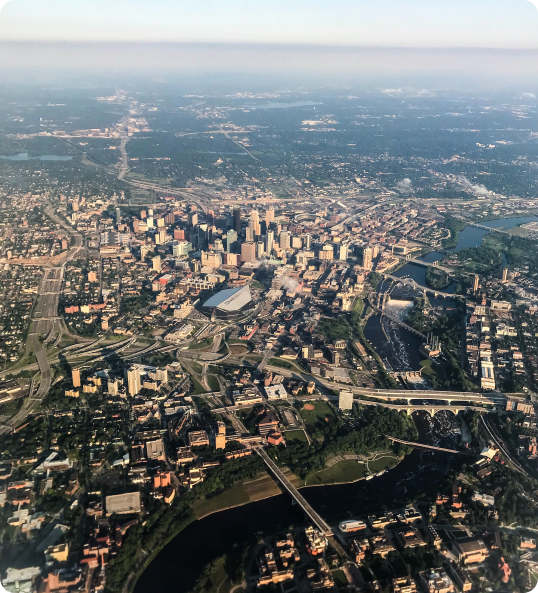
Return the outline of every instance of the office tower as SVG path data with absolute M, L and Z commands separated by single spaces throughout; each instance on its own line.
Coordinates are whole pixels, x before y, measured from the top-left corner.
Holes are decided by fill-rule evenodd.
M 242 235 L 241 234 L 242 227 L 241 220 L 241 210 L 238 208 L 234 208 L 233 211 L 233 227 L 238 236 Z
M 152 269 L 157 272 L 160 272 L 161 270 L 161 257 L 162 256 L 158 255 L 152 258 Z
M 198 223 L 198 213 L 194 211 L 193 212 L 189 212 L 188 217 L 188 222 L 191 227 L 193 227 L 197 225 Z
M 136 219 L 133 219 L 132 225 L 133 231 L 135 234 L 140 232 L 140 220 L 135 218 Z
M 238 237 L 237 232 L 232 229 L 227 232 L 226 237 L 226 249 L 227 253 L 235 253 L 236 249 L 236 245 Z
M 259 217 L 259 213 L 256 209 L 251 212 L 251 217 L 252 227 L 254 232 L 254 236 L 256 237 L 261 235 L 261 231 Z
M 274 214 L 275 212 L 273 208 L 266 210 L 266 222 L 267 228 L 274 220 Z
M 146 244 L 142 244 L 140 247 L 140 260 L 143 262 L 145 259 L 147 254 L 150 250 L 149 246 Z
M 339 250 L 339 257 L 340 261 L 347 261 L 348 253 L 348 245 L 346 244 L 341 244 Z
M 363 268 L 369 271 L 372 267 L 372 249 L 369 247 L 365 247 L 363 250 Z
M 147 218 L 147 214 L 146 210 L 142 210 L 140 213 L 140 217 L 143 221 L 144 220 Z
M 185 231 L 182 229 L 174 229 L 173 234 L 174 240 L 185 240 L 187 239 Z
M 274 242 L 274 231 L 270 230 L 267 231 L 266 242 L 266 255 L 271 256 L 273 250 Z
M 340 410 L 351 410 L 353 407 L 353 392 L 346 390 L 342 390 L 339 394 L 339 402 L 338 406 Z
M 311 236 L 310 234 L 306 234 L 305 237 L 305 248 L 307 251 L 311 249 Z
M 379 254 L 379 247 L 377 244 L 372 247 L 372 259 L 375 259 Z
M 291 247 L 294 249 L 301 249 L 302 247 L 302 239 L 299 237 L 292 237 L 291 243 Z
M 246 229 L 246 242 L 253 242 L 254 238 L 254 231 L 252 223 L 252 221 L 249 221 L 249 225 Z
M 165 221 L 163 217 L 160 217 L 156 219 L 157 228 L 163 228 L 165 225 Z
M 164 221 L 166 225 L 171 225 L 175 223 L 175 214 L 171 213 L 165 214 Z
M 216 251 L 223 251 L 224 249 L 223 243 L 221 239 L 215 239 L 213 245 L 213 249 Z
M 507 282 L 508 276 L 508 269 L 506 266 L 502 271 L 502 282 L 505 283 Z
M 280 234 L 279 241 L 281 251 L 282 250 L 288 250 L 290 249 L 291 241 L 291 233 L 288 231 L 282 231 Z
M 264 245 L 263 241 L 259 241 L 257 242 L 256 243 L 256 255 L 257 259 L 261 259 L 261 258 L 264 254 Z
M 154 227 L 154 220 L 152 216 L 148 217 L 146 221 L 147 227 L 149 229 Z
M 141 388 L 141 380 L 140 373 L 139 369 L 135 367 L 136 368 L 129 368 L 127 371 L 127 377 L 128 391 L 129 395 L 133 396 L 138 394 Z
M 476 274 L 475 273 L 473 285 L 473 291 L 476 293 L 478 291 L 479 285 L 479 276 Z
M 121 221 L 121 211 L 119 207 L 118 206 L 115 210 L 116 220 L 116 224 L 119 224 Z
M 256 259 L 256 255 L 255 244 L 251 242 L 241 244 L 241 258 L 242 262 L 254 262 Z
M 148 209 L 148 217 L 153 217 L 154 211 L 153 209 Z
M 72 379 L 73 387 L 80 387 L 81 385 L 80 374 L 80 370 L 78 369 L 72 369 Z

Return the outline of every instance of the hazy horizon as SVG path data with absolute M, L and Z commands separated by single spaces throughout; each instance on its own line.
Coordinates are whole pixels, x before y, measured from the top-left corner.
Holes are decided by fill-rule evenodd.
M 536 92 L 538 69 L 538 50 L 518 50 L 445 48 L 359 48 L 280 44 L 214 44 L 102 42 L 83 43 L 0 42 L 0 68 L 5 82 L 42 80 L 52 77 L 77 80 L 104 76 L 119 83 L 133 77 L 149 80 L 184 78 L 224 83 L 243 77 L 252 83 L 263 83 L 266 77 L 296 84 L 387 85 L 433 89 L 464 89 L 520 87 L 521 92 Z

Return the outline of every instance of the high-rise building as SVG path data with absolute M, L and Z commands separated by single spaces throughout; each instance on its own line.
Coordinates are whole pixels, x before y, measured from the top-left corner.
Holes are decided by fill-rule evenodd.
M 348 249 L 349 249 L 347 244 L 341 244 L 339 250 L 339 257 L 340 261 L 347 261 L 348 255 Z
M 121 211 L 119 207 L 118 206 L 115 210 L 116 218 L 116 224 L 119 224 L 121 221 Z
M 140 391 L 141 387 L 141 381 L 140 370 L 136 367 L 131 367 L 126 372 L 127 376 L 128 392 L 131 396 L 137 395 Z
M 264 245 L 263 241 L 260 241 L 256 242 L 256 258 L 260 260 L 265 253 L 264 249 Z
M 367 270 L 370 270 L 372 267 L 372 249 L 369 247 L 365 247 L 363 250 L 363 265 L 362 267 Z
M 166 243 L 166 229 L 160 229 L 158 233 L 155 236 L 155 240 L 156 244 L 162 244 Z
M 185 230 L 181 229 L 174 229 L 173 236 L 175 241 L 176 240 L 186 240 L 187 238 Z
M 259 212 L 256 210 L 252 210 L 251 215 L 252 227 L 254 232 L 254 236 L 256 237 L 261 235 L 261 231 L 259 217 Z
M 234 208 L 233 211 L 233 227 L 239 237 L 241 234 L 242 227 L 241 218 L 241 210 L 238 208 Z
M 502 271 L 502 282 L 505 283 L 507 282 L 508 278 L 508 269 L 506 266 Z
M 190 211 L 188 215 L 188 222 L 191 227 L 193 227 L 197 225 L 198 223 L 198 213 L 194 211 Z
M 267 231 L 266 242 L 266 255 L 271 256 L 273 250 L 274 242 L 274 231 L 270 230 Z
M 288 231 L 282 231 L 279 238 L 280 248 L 282 250 L 289 250 L 291 245 L 291 233 Z
M 162 256 L 158 255 L 152 258 L 152 269 L 157 272 L 160 272 L 161 270 L 161 257 Z
M 237 232 L 233 229 L 232 229 L 227 232 L 226 237 L 226 249 L 227 253 L 235 253 L 237 245 L 238 236 Z
M 265 217 L 267 228 L 274 220 L 274 216 L 275 212 L 273 208 L 269 208 L 271 209 L 266 210 L 266 217 Z
M 251 242 L 241 244 L 241 258 L 242 262 L 254 262 L 256 259 L 256 248 L 255 244 Z
M 213 249 L 216 251 L 224 251 L 224 247 L 223 244 L 222 239 L 218 238 L 214 240 L 213 245 Z
M 473 291 L 476 293 L 478 291 L 479 285 L 479 276 L 476 274 L 475 273 L 473 285 Z
M 226 425 L 222 422 L 218 421 L 214 429 L 212 434 L 212 438 L 215 449 L 224 449 L 226 445 Z
M 201 262 L 202 266 L 205 266 L 214 269 L 219 268 L 222 264 L 222 259 L 220 253 L 212 251 L 207 252 L 203 251 L 201 253 Z
M 165 225 L 165 219 L 162 217 L 158 217 L 156 221 L 157 228 L 163 228 Z
M 348 390 L 341 390 L 339 394 L 339 402 L 338 406 L 340 410 L 351 410 L 353 407 L 353 392 Z
M 193 250 L 191 243 L 184 241 L 179 241 L 173 245 L 172 252 L 174 257 L 178 257 L 187 256 L 189 252 Z
M 246 229 L 246 242 L 253 242 L 255 237 L 254 226 L 253 222 L 254 221 L 250 220 Z
M 311 234 L 306 234 L 305 237 L 305 248 L 308 252 L 311 248 Z
M 302 239 L 299 237 L 292 237 L 291 242 L 291 247 L 294 249 L 301 249 L 302 247 Z
M 142 244 L 140 247 L 140 260 L 143 262 L 145 259 L 147 254 L 150 250 L 150 249 L 149 245 L 145 244 Z
M 323 246 L 322 250 L 318 251 L 318 259 L 323 260 L 330 260 L 334 259 L 334 250 L 332 245 L 328 244 Z
M 72 379 L 73 387 L 81 387 L 80 371 L 79 369 L 72 369 Z

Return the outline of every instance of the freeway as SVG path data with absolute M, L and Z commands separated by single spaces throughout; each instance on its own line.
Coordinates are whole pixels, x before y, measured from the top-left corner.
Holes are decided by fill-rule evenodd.
M 512 454 L 504 441 L 493 424 L 487 417 L 481 416 L 480 418 L 480 422 L 495 445 L 501 452 L 507 461 L 508 464 L 516 471 L 525 475 L 528 475 L 526 470 Z
M 41 375 L 41 379 L 37 391 L 34 396 L 31 392 L 29 397 L 25 402 L 20 411 L 16 414 L 4 425 L 0 427 L 0 434 L 10 432 L 19 425 L 22 424 L 27 417 L 41 402 L 50 389 L 51 381 L 51 370 L 44 350 L 40 342 L 37 334 L 30 334 L 29 339 L 36 355 Z
M 270 365 L 267 365 L 265 368 L 281 375 L 298 379 L 307 382 L 313 381 L 319 386 L 336 391 L 345 390 L 352 391 L 355 395 L 362 396 L 372 397 L 380 399 L 438 400 L 490 404 L 506 404 L 506 398 L 503 394 L 496 393 L 478 394 L 470 392 L 459 392 L 432 390 L 390 390 L 362 388 L 351 385 L 336 383 L 304 372 L 294 371 Z

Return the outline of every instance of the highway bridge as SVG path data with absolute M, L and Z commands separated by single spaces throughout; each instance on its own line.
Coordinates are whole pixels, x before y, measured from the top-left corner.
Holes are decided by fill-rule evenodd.
M 436 297 L 449 298 L 451 299 L 458 298 L 459 295 L 455 295 L 451 293 L 447 293 L 431 288 L 429 288 L 419 284 L 412 278 L 400 277 L 385 273 L 380 273 L 385 279 L 388 278 L 396 282 L 411 286 L 424 293 L 428 293 Z
M 263 448 L 258 446 L 253 449 L 263 460 L 270 471 L 278 481 L 288 492 L 309 517 L 316 526 L 326 537 L 330 537 L 334 535 L 333 530 L 320 516 L 304 498 L 300 493 L 290 482 L 284 474 L 268 455 Z

